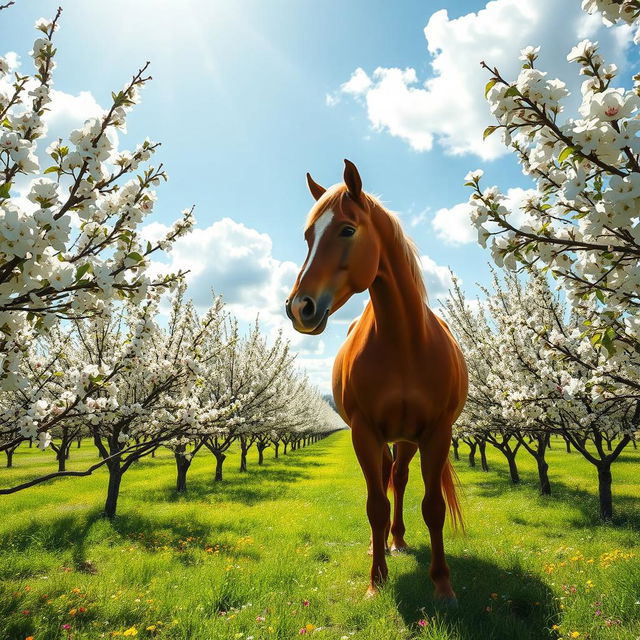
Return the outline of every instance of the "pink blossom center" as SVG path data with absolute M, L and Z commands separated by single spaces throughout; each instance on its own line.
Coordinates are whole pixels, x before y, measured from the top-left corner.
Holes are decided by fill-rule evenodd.
M 605 111 L 605 115 L 609 117 L 615 116 L 618 112 L 619 110 L 618 108 L 614 106 L 609 106 Z

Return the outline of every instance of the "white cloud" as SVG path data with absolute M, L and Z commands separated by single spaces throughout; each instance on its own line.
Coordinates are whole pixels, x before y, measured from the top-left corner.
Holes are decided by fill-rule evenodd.
M 54 89 L 51 93 L 51 102 L 48 106 L 49 111 L 45 113 L 44 120 L 48 126 L 47 139 L 66 138 L 71 131 L 82 126 L 87 119 L 104 116 L 105 111 L 97 102 L 92 94 L 88 91 L 81 91 L 77 96 Z
M 9 74 L 13 73 L 20 65 L 20 57 L 18 53 L 14 51 L 9 51 L 3 56 L 5 59 L 9 67 Z
M 453 246 L 473 243 L 477 242 L 477 232 L 470 220 L 470 206 L 466 201 L 447 208 L 442 208 L 437 211 L 431 220 L 431 225 L 437 236 L 447 244 Z M 505 195 L 504 205 L 511 214 L 510 220 L 516 227 L 524 221 L 527 215 L 522 209 L 524 199 L 534 191 L 517 188 L 510 188 Z M 487 224 L 487 228 L 491 230 L 491 226 Z
M 437 211 L 431 221 L 431 225 L 436 232 L 437 237 L 443 240 L 446 244 L 455 245 L 467 244 L 476 241 L 477 235 L 475 229 L 471 223 L 469 217 L 471 209 L 468 202 L 457 204 L 450 208 L 442 208 Z
M 411 215 L 409 223 L 411 227 L 415 227 L 419 225 L 424 222 L 427 218 L 428 214 L 431 210 L 431 207 L 427 207 L 415 214 Z
M 422 272 L 430 302 L 432 303 L 447 296 L 449 290 L 452 286 L 452 277 L 449 268 L 438 264 L 428 256 L 424 255 L 420 257 Z
M 366 73 L 362 68 L 357 68 L 353 73 L 349 81 L 342 84 L 340 90 L 344 93 L 357 95 L 366 92 L 371 87 L 372 82 Z
M 581 80 L 577 73 L 577 66 L 566 63 L 566 55 L 574 43 L 585 37 L 598 39 L 604 59 L 623 67 L 625 60 L 625 50 L 630 40 L 630 30 L 626 25 L 607 29 L 596 16 L 588 16 L 582 12 L 578 2 L 558 2 L 554 0 L 493 0 L 477 13 L 470 13 L 451 20 L 446 10 L 435 11 L 424 30 L 428 52 L 431 57 L 432 77 L 420 84 L 414 68 L 376 68 L 370 77 L 361 67 L 356 69 L 349 80 L 340 87 L 340 92 L 364 101 L 370 123 L 377 130 L 383 130 L 406 141 L 416 151 L 430 151 L 435 138 L 451 154 L 473 153 L 485 159 L 493 159 L 506 152 L 498 136 L 482 141 L 482 130 L 493 121 L 485 101 L 483 88 L 489 77 L 478 65 L 483 59 L 492 66 L 497 66 L 505 77 L 512 78 L 517 74 L 521 63 L 518 59 L 519 51 L 527 45 L 542 45 L 540 67 L 549 72 L 551 77 L 560 76 L 574 95 L 567 103 L 568 108 L 576 106 Z
M 258 315 L 265 330 L 273 335 L 281 329 L 297 352 L 307 355 L 322 355 L 325 351 L 325 342 L 313 336 L 306 336 L 294 331 L 284 312 L 284 303 L 298 272 L 298 267 L 292 262 L 279 260 L 272 255 L 272 240 L 269 236 L 226 217 L 203 229 L 198 228 L 176 241 L 166 263 L 155 262 L 153 266 L 153 272 L 188 270 L 187 280 L 189 287 L 189 294 L 198 308 L 206 308 L 211 302 L 213 292 L 222 296 L 230 311 L 240 320 L 246 323 L 252 322 Z M 154 221 L 143 228 L 144 237 L 153 242 L 165 236 L 170 227 Z

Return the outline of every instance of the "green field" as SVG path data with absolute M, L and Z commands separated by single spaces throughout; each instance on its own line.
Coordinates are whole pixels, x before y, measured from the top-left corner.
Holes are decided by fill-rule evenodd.
M 444 610 L 433 602 L 427 571 L 429 552 L 427 531 L 420 517 L 421 483 L 417 465 L 413 465 L 406 498 L 407 541 L 413 546 L 410 554 L 388 557 L 390 581 L 377 598 L 365 599 L 370 559 L 367 554 L 369 534 L 364 505 L 364 482 L 351 449 L 349 432 L 342 432 L 274 461 L 269 449 L 264 467 L 258 467 L 252 451 L 248 474 L 237 473 L 237 454 L 227 458 L 225 482 L 213 483 L 214 458 L 202 453 L 195 458 L 188 479 L 188 494 L 179 497 L 174 490 L 175 466 L 170 452 L 142 461 L 124 476 L 118 516 L 112 523 L 100 517 L 106 486 L 106 472 L 87 478 L 66 478 L 0 499 L 0 640 L 87 639 L 125 637 L 202 640 L 214 639 L 257 640 L 294 638 L 304 633 L 320 640 L 435 638 L 462 639 L 612 638 L 626 640 L 640 637 L 640 516 L 639 451 L 629 448 L 613 468 L 615 521 L 605 526 L 598 523 L 594 470 L 576 453 L 567 455 L 558 442 L 549 453 L 553 497 L 538 497 L 532 457 L 519 454 L 522 485 L 510 486 L 506 464 L 498 452 L 489 451 L 490 473 L 468 468 L 465 460 L 455 463 L 464 489 L 465 534 L 447 532 L 447 552 L 460 607 Z M 54 468 L 53 455 L 22 447 L 15 455 L 14 469 L 0 469 L 0 486 L 7 486 Z M 88 441 L 78 450 L 73 448 L 69 468 L 83 468 L 95 460 L 95 451 Z

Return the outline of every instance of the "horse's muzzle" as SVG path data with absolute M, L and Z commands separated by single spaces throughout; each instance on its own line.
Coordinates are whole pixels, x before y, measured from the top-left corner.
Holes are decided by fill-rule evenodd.
M 323 332 L 326 326 L 330 312 L 330 308 L 332 300 L 331 294 L 324 293 L 317 299 L 307 295 L 303 296 L 297 295 L 290 300 L 286 301 L 285 306 L 286 314 L 292 322 L 294 329 L 302 333 L 316 335 Z

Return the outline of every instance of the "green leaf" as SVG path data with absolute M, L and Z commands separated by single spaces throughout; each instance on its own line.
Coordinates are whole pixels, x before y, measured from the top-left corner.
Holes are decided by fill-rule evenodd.
M 505 93 L 505 97 L 510 97 L 519 96 L 521 95 L 519 91 L 515 85 L 514 86 L 510 86 Z
M 610 326 L 606 331 L 602 339 L 602 344 L 610 355 L 613 355 L 615 352 L 615 348 L 613 344 L 613 340 L 615 337 L 615 332 Z
M 489 126 L 487 127 L 486 127 L 483 133 L 483 140 L 485 139 L 492 134 L 495 130 L 499 128 L 498 126 Z
M 604 304 L 606 300 L 605 296 L 602 290 L 598 289 L 595 294 L 597 298 L 600 302 Z
M 136 252 L 130 252 L 126 257 L 136 262 L 140 262 L 143 261 L 143 257 L 140 253 Z
M 0 186 L 0 198 L 9 198 L 10 196 L 10 191 L 12 184 L 11 182 L 8 182 Z
M 489 80 L 485 86 L 484 94 L 485 98 L 486 98 L 491 88 L 497 83 L 498 79 L 497 78 L 493 78 Z
M 565 160 L 575 151 L 574 147 L 568 146 L 570 147 L 567 147 L 562 151 L 558 157 L 558 162 L 561 163 Z
M 58 173 L 60 172 L 60 168 L 57 166 L 52 166 L 48 168 L 42 173 L 46 174 L 53 173 Z
M 90 263 L 86 263 L 78 268 L 76 272 L 76 281 L 77 281 L 81 280 L 84 275 L 92 269 L 90 268 L 92 268 Z

